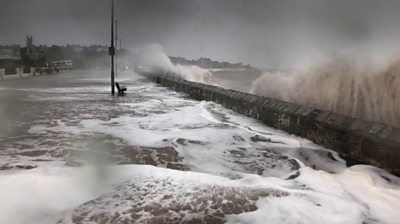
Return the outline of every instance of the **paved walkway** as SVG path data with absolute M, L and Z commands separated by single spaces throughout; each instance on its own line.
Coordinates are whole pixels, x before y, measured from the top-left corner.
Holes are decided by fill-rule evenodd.
M 244 117 L 211 102 L 201 102 L 188 99 L 183 95 L 155 85 L 142 77 L 131 73 L 120 74 L 118 81 L 129 88 L 125 97 L 112 97 L 109 93 L 109 78 L 106 72 L 90 71 L 74 71 L 59 75 L 0 82 L 0 200 L 7 201 L 0 213 L 0 223 L 25 223 L 34 220 L 39 223 L 144 223 L 222 223 L 226 222 L 251 223 L 264 223 L 268 221 L 276 223 L 291 223 L 296 220 L 302 220 L 306 223 L 328 223 L 385 221 L 389 223 L 398 217 L 397 209 L 400 204 L 400 180 L 384 171 L 370 166 L 356 166 L 348 168 L 336 153 L 318 146 L 310 142 L 267 127 L 252 119 Z

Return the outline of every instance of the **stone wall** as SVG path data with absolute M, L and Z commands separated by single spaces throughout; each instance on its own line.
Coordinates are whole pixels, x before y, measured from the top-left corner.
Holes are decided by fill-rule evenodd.
M 320 145 L 338 152 L 347 159 L 377 166 L 385 169 L 400 177 L 400 129 L 388 126 L 384 124 L 365 121 L 317 109 L 310 108 L 278 100 L 214 86 L 196 83 L 170 76 L 152 76 L 153 81 L 167 87 L 179 92 L 185 92 L 191 97 L 197 100 L 202 100 L 213 101 L 244 115 L 258 119 L 268 126 L 286 131 L 291 134 L 306 138 Z
M 33 68 L 34 67 L 30 68 L 29 73 L 23 73 L 23 68 L 16 68 L 15 70 L 15 74 L 9 75 L 5 75 L 5 70 L 4 68 L 0 68 L 0 81 L 3 80 L 13 80 L 18 79 L 29 78 L 37 76 L 41 76 L 48 75 L 57 74 L 61 72 L 67 71 L 71 70 L 61 67 L 41 67 Z

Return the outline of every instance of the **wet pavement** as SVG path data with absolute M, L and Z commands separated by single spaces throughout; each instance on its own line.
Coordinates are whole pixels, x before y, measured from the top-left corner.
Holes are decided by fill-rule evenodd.
M 375 177 L 391 186 L 394 206 L 399 203 L 398 178 L 378 169 L 360 166 L 348 169 L 346 163 L 340 156 L 309 141 L 272 129 L 211 102 L 200 102 L 189 99 L 183 94 L 174 92 L 150 82 L 144 77 L 129 72 L 120 74 L 116 79 L 128 88 L 126 96 L 111 96 L 108 73 L 101 71 L 73 71 L 57 75 L 0 82 L 0 179 L 5 185 L 0 190 L 0 199 L 15 201 L 24 200 L 23 190 L 39 195 L 26 205 L 9 203 L 0 218 L 0 223 L 24 223 L 28 220 L 35 220 L 39 223 L 236 223 L 257 223 L 257 218 L 245 216 L 256 211 L 262 211 L 260 201 L 270 198 L 290 198 L 294 201 L 305 200 L 306 210 L 312 211 L 314 206 L 328 208 L 313 218 L 305 219 L 311 223 L 318 221 L 318 217 L 331 215 L 329 192 L 322 193 L 312 185 L 323 177 L 332 179 L 332 184 L 337 184 L 343 178 L 358 172 Z M 369 202 L 347 203 L 358 216 L 349 215 L 349 220 L 360 220 L 367 223 L 375 223 L 367 220 L 388 220 L 397 214 L 389 213 L 383 218 L 370 211 Z M 348 192 L 336 198 L 339 204 L 358 197 L 349 192 L 344 184 L 339 191 Z M 19 217 L 10 211 L 24 208 L 30 211 L 26 217 Z M 292 216 L 283 214 L 275 220 L 291 220 Z M 45 191 L 60 185 L 64 192 Z M 344 206 L 332 212 L 345 212 L 349 207 Z M 7 195 L 4 189 L 13 189 L 14 196 Z M 321 194 L 324 197 L 310 196 L 310 192 Z M 358 204 L 366 204 L 367 208 L 358 208 Z M 50 202 L 42 202 L 48 196 Z M 314 178 L 301 179 L 310 175 Z
M 236 123 L 229 124 L 229 118 L 224 114 L 217 111 L 223 108 L 211 103 L 201 103 L 187 99 L 182 95 L 154 85 L 142 77 L 136 75 L 131 77 L 126 74 L 119 81 L 129 86 L 128 95 L 121 97 L 109 95 L 108 79 L 97 76 L 96 72 L 83 72 L 83 74 L 68 73 L 56 76 L 41 77 L 0 83 L 1 93 L 1 123 L 2 129 L 1 134 L 2 158 L 0 169 L 25 169 L 37 167 L 42 163 L 55 162 L 62 163 L 67 166 L 79 166 L 85 164 L 86 160 L 95 157 L 102 157 L 112 163 L 123 164 L 147 164 L 183 170 L 189 170 L 188 165 L 183 162 L 183 157 L 178 152 L 184 153 L 185 148 L 210 148 L 210 140 L 202 140 L 190 139 L 192 131 L 197 139 L 196 134 L 208 129 L 225 130 L 232 135 L 226 141 L 235 147 L 224 145 L 223 155 L 233 162 L 245 166 L 246 162 L 242 158 L 263 157 L 279 161 L 279 156 L 267 155 L 267 149 L 259 149 L 260 151 L 248 152 L 248 147 L 264 141 L 268 145 L 285 145 L 281 141 L 272 142 L 270 138 L 261 137 L 256 133 L 246 132 L 247 136 L 235 135 Z M 220 119 L 216 122 L 211 122 L 203 118 L 204 121 L 196 121 L 198 114 L 208 112 L 211 119 Z M 245 168 L 260 174 L 267 166 L 261 166 L 257 168 Z M 294 170 L 298 166 L 295 161 L 290 161 Z M 135 128 L 141 137 L 124 135 L 135 134 Z M 188 118 L 187 122 L 182 122 L 180 118 Z M 160 123 L 154 122 L 152 118 L 158 119 Z M 99 76 L 107 74 L 101 71 Z M 23 165 L 18 165 L 21 161 L 25 161 Z M 211 136 L 204 134 L 206 139 Z M 142 137 L 150 139 L 137 139 Z M 180 136 L 179 132 L 185 133 Z M 151 133 L 149 137 L 145 135 Z

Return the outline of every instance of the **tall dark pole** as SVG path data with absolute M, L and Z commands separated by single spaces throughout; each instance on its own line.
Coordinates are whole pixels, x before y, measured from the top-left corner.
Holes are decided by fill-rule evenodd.
M 117 77 L 118 69 L 117 61 L 118 47 L 118 20 L 115 20 L 115 46 L 116 50 L 114 51 L 116 51 L 115 66 L 116 67 L 115 72 L 115 77 Z
M 114 40 L 114 0 L 111 0 L 111 45 L 109 54 L 111 55 L 111 92 L 114 96 L 115 92 L 115 85 L 114 68 L 114 57 L 115 53 Z

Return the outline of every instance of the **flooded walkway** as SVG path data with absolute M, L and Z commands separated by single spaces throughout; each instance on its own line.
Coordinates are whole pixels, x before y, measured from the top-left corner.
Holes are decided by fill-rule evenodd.
M 372 166 L 360 165 L 350 167 L 334 152 L 302 139 L 265 126 L 257 121 L 235 113 L 215 103 L 195 101 L 150 82 L 143 77 L 130 73 L 121 74 L 116 80 L 128 87 L 127 96 L 119 97 L 110 95 L 108 73 L 96 71 L 74 71 L 59 75 L 0 82 L 0 199 L 3 203 L 0 212 L 0 223 L 156 223 L 398 223 L 400 200 L 400 179 Z

